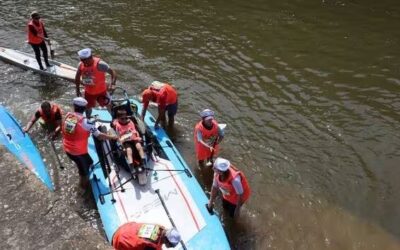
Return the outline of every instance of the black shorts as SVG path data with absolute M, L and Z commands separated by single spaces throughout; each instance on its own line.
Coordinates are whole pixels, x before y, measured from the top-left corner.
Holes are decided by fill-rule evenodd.
M 236 204 L 233 204 L 229 202 L 224 199 L 222 199 L 222 204 L 224 209 L 228 210 L 230 217 L 232 217 L 233 219 L 234 215 L 236 208 Z
M 93 163 L 93 161 L 89 154 L 77 155 L 72 155 L 68 153 L 66 153 L 69 158 L 76 163 L 79 173 L 80 176 L 84 176 L 88 175 L 88 172 L 89 168 Z

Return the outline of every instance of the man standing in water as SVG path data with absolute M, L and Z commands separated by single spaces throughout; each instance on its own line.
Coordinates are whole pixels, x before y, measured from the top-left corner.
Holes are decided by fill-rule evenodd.
M 96 101 L 101 107 L 106 106 L 111 114 L 111 104 L 110 100 L 111 98 L 108 91 L 112 91 L 115 87 L 116 81 L 116 72 L 110 68 L 108 64 L 103 61 L 98 57 L 92 56 L 91 48 L 86 48 L 78 51 L 78 53 L 80 60 L 76 74 L 75 79 L 76 91 L 76 95 L 81 97 L 80 86 L 82 83 L 84 86 L 84 98 L 88 101 L 86 112 L 86 117 L 90 118 L 92 108 L 96 106 Z M 106 85 L 106 73 L 109 73 L 111 76 L 111 84 Z
M 217 158 L 214 163 L 214 167 L 213 168 L 215 173 L 211 190 L 211 194 L 209 202 L 207 205 L 208 210 L 211 211 L 219 189 L 222 194 L 222 203 L 224 209 L 228 210 L 230 217 L 234 218 L 238 218 L 240 214 L 240 210 L 245 201 L 247 201 L 249 197 L 251 191 L 247 179 L 242 172 L 232 165 L 228 160 L 221 158 Z
M 91 133 L 99 140 L 118 140 L 118 137 L 102 133 L 98 130 L 94 124 L 89 122 L 88 119 L 83 116 L 83 112 L 84 112 L 88 103 L 83 97 L 77 97 L 73 99 L 74 112 L 68 112 L 65 117 L 62 124 L 63 145 L 66 153 L 69 158 L 76 163 L 79 171 L 80 181 L 80 186 L 85 189 L 88 187 L 88 173 L 89 167 L 94 163 L 88 152 L 88 139 Z
M 39 66 L 41 70 L 45 70 L 42 64 L 41 60 L 41 56 L 40 49 L 42 50 L 45 63 L 47 68 L 51 66 L 50 65 L 48 61 L 48 53 L 47 48 L 45 42 L 46 41 L 50 42 L 46 31 L 44 25 L 38 12 L 35 11 L 31 13 L 31 18 L 29 22 L 28 23 L 28 42 L 32 47 L 35 53 L 35 56 Z
M 206 109 L 199 113 L 202 120 L 197 123 L 194 130 L 194 140 L 195 144 L 196 156 L 198 163 L 200 167 L 208 166 L 211 167 L 213 159 L 212 158 L 218 154 L 219 144 L 222 140 L 224 136 L 224 131 L 219 127 L 217 122 L 214 117 L 214 113 L 211 109 Z
M 172 128 L 174 124 L 174 118 L 177 112 L 178 106 L 178 97 L 176 89 L 168 83 L 162 83 L 157 81 L 153 81 L 149 87 L 142 92 L 142 98 L 143 108 L 141 114 L 141 119 L 144 120 L 145 115 L 150 102 L 156 102 L 158 107 L 158 114 L 157 118 L 155 122 L 155 128 L 158 128 L 160 123 L 165 125 L 166 121 L 165 113 L 167 112 L 168 116 L 168 127 Z

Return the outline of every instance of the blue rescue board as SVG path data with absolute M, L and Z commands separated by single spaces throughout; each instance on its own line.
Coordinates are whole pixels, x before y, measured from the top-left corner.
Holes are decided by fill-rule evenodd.
M 29 169 L 52 191 L 54 191 L 54 187 L 47 169 L 43 161 L 41 156 L 36 147 L 33 143 L 28 134 L 24 133 L 23 132 L 20 125 L 17 121 L 7 109 L 0 104 L 0 144 L 5 145 L 6 148 L 17 157 L 20 162 L 21 162 Z

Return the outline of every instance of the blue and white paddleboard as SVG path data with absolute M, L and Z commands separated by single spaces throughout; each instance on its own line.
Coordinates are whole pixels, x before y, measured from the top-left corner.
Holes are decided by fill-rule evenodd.
M 133 221 L 138 222 L 160 224 L 168 228 L 175 226 L 182 236 L 182 242 L 175 247 L 175 249 L 195 249 L 220 250 L 231 249 L 219 217 L 214 214 L 210 214 L 205 205 L 208 199 L 200 185 L 171 141 L 162 128 L 154 129 L 154 119 L 148 111 L 144 120 L 150 133 L 154 136 L 159 152 L 148 155 L 146 166 L 148 173 L 147 185 L 140 185 L 137 179 L 133 179 L 131 174 L 118 166 L 113 160 L 113 155 L 109 142 L 103 141 L 101 147 L 106 156 L 100 162 L 94 140 L 90 137 L 89 144 L 89 153 L 96 164 L 89 170 L 89 176 L 94 196 L 107 238 L 111 242 L 113 235 L 118 228 L 125 223 Z M 96 126 L 105 126 L 109 131 L 111 117 L 106 109 L 93 109 L 92 115 L 97 116 Z M 141 104 L 134 99 L 129 100 L 138 107 L 140 112 Z M 110 162 L 109 166 L 104 166 L 104 160 Z M 97 150 L 99 150 L 99 144 L 97 144 Z
M 0 144 L 5 145 L 6 148 L 12 153 L 29 169 L 52 191 L 54 191 L 54 187 L 47 169 L 43 161 L 41 156 L 36 147 L 31 140 L 28 134 L 23 133 L 20 125 L 12 115 L 6 108 L 0 105 Z

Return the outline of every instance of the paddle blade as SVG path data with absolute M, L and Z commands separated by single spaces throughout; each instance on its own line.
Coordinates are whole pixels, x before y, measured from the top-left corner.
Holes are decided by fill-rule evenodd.
M 218 127 L 222 130 L 224 130 L 227 126 L 227 124 L 221 123 L 222 124 L 218 124 Z

